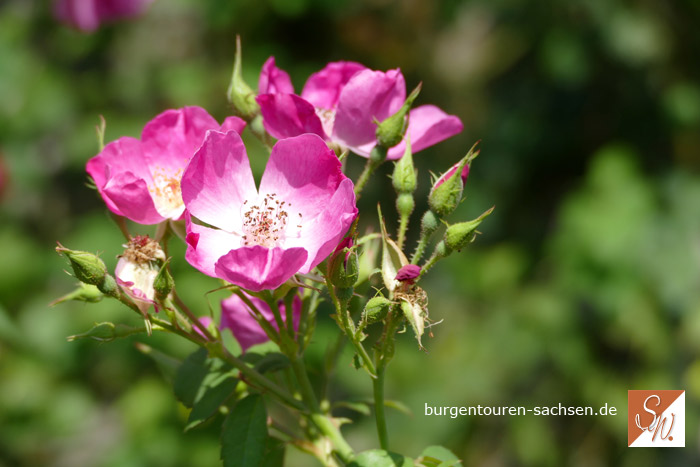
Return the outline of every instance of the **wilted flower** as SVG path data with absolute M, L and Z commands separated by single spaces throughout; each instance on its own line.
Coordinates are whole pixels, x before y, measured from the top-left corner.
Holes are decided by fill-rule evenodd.
M 255 312 L 236 294 L 222 301 L 222 311 L 220 329 L 229 329 L 240 345 L 243 352 L 254 345 L 266 342 L 270 339 L 255 318 Z M 255 297 L 249 296 L 248 298 L 265 320 L 269 322 L 274 329 L 279 330 L 272 311 L 265 301 Z M 302 306 L 302 301 L 298 295 L 292 300 L 292 312 L 294 329 L 298 330 Z M 286 307 L 281 299 L 278 304 L 281 314 L 282 320 L 286 322 Z
M 115 270 L 115 275 L 117 282 L 125 293 L 130 296 L 143 314 L 153 305 L 158 310 L 155 300 L 154 282 L 159 272 L 162 262 L 167 258 L 157 242 L 147 236 L 136 236 L 131 239 L 128 244 L 124 245 L 126 249 L 120 257 Z
M 246 122 L 236 117 L 228 117 L 221 126 L 204 109 L 197 107 L 186 107 L 178 110 L 167 110 L 150 121 L 144 128 L 140 140 L 129 137 L 123 137 L 107 145 L 99 154 L 88 161 L 86 168 L 109 209 L 116 214 L 121 215 L 141 224 L 156 224 L 168 219 L 178 219 L 182 217 L 184 210 L 180 186 L 180 180 L 187 164 L 204 139 L 206 132 L 211 129 L 226 131 L 231 130 L 242 132 Z
M 318 136 L 308 134 L 280 141 L 274 146 L 258 190 L 255 184 L 243 142 L 236 132 L 223 133 L 212 130 L 189 164 L 182 178 L 182 195 L 189 214 L 216 228 L 195 224 L 187 215 L 187 260 L 200 271 L 253 291 L 276 288 L 297 273 L 308 273 L 331 253 L 347 231 L 357 214 L 352 182 L 342 173 L 340 161 Z
M 91 32 L 99 28 L 102 23 L 137 16 L 143 13 L 153 0 L 57 0 L 54 5 L 54 14 L 61 21 L 71 26 L 86 32 Z
M 420 276 L 421 271 L 421 267 L 417 265 L 409 264 L 400 268 L 397 273 L 395 280 L 409 284 L 413 284 L 414 280 Z
M 381 122 L 398 111 L 406 99 L 405 79 L 399 70 L 373 71 L 355 62 L 332 62 L 309 78 L 299 96 L 295 94 L 287 73 L 277 68 L 272 56 L 263 67 L 259 83 L 260 94 L 257 98 L 267 131 L 276 138 L 285 138 L 311 132 L 347 148 L 367 158 L 377 142 L 377 121 Z M 406 134 L 410 139 L 414 153 L 459 133 L 464 128 L 458 117 L 448 115 L 437 107 L 430 105 L 424 105 L 411 110 Z M 388 151 L 388 159 L 399 159 L 404 153 L 405 145 L 403 141 Z

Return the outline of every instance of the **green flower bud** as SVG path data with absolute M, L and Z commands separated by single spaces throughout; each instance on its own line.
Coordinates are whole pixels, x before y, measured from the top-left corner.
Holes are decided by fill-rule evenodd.
M 236 37 L 236 51 L 232 76 L 227 95 L 229 101 L 233 107 L 234 113 L 247 121 L 250 121 L 261 111 L 255 99 L 256 94 L 243 79 L 242 74 L 240 35 Z
M 416 171 L 413 164 L 410 142 L 407 140 L 406 150 L 402 158 L 397 161 L 392 176 L 392 183 L 397 193 L 411 193 L 415 191 L 417 184 L 417 180 Z
M 154 280 L 153 285 L 155 293 L 155 297 L 158 301 L 162 301 L 166 299 L 175 286 L 173 278 L 168 270 L 167 266 L 169 262 L 169 258 L 161 267 L 157 275 Z
M 445 217 L 453 212 L 461 201 L 465 182 L 469 171 L 469 166 L 473 159 L 477 157 L 479 153 L 476 149 L 477 142 L 469 151 L 467 155 L 457 164 L 452 167 L 440 177 L 435 182 L 429 195 L 428 202 L 431 209 L 441 218 Z
M 367 324 L 371 324 L 383 320 L 387 315 L 392 303 L 391 301 L 382 296 L 377 296 L 370 299 L 365 306 L 362 316 L 363 321 Z
M 104 281 L 104 277 L 108 274 L 105 264 L 100 258 L 93 254 L 88 252 L 73 250 L 68 249 L 59 244 L 55 251 L 66 256 L 69 260 L 75 276 L 79 280 L 84 283 L 96 286 Z
M 376 134 L 378 145 L 386 148 L 390 148 L 400 143 L 404 136 L 408 123 L 406 117 L 414 101 L 420 92 L 421 88 L 420 83 L 412 92 L 405 101 L 401 108 L 397 112 L 378 124 Z
M 359 275 L 359 265 L 356 251 L 352 246 L 352 238 L 346 238 L 338 247 L 328 263 L 328 273 L 331 283 L 336 286 L 342 288 L 346 288 L 354 286 L 358 279 Z
M 476 219 L 451 225 L 446 229 L 444 240 L 445 247 L 448 254 L 455 250 L 459 251 L 460 250 L 473 241 L 476 235 L 476 229 L 480 224 L 484 218 L 491 214 L 494 208 L 491 208 Z
M 422 236 L 429 236 L 437 230 L 439 226 L 439 220 L 435 214 L 435 213 L 428 209 L 424 215 L 421 221 Z
M 412 194 L 408 193 L 402 193 L 398 195 L 396 202 L 397 212 L 402 216 L 409 216 L 413 211 L 415 207 L 415 202 Z

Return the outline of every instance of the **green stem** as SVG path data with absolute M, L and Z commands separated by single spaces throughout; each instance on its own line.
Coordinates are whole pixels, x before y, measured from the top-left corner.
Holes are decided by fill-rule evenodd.
M 355 193 L 356 199 L 359 199 L 362 191 L 369 180 L 371 176 L 378 166 L 368 159 L 366 164 L 364 168 L 355 185 Z
M 428 244 L 430 235 L 422 234 L 419 240 L 419 242 L 413 255 L 411 259 L 411 264 L 417 264 L 420 260 L 423 255 L 424 254 Z
M 405 236 L 408 226 L 410 215 L 403 215 L 403 213 L 400 217 L 400 221 L 398 233 L 398 246 L 400 250 L 403 250 L 404 240 L 405 242 Z
M 384 393 L 384 386 L 385 366 L 378 361 L 377 364 L 377 377 L 372 381 L 373 385 L 375 415 L 378 437 L 381 449 L 388 450 L 388 434 L 385 416 Z
M 376 378 L 376 372 L 373 361 L 362 344 L 357 338 L 353 323 L 351 323 L 347 307 L 342 306 L 335 293 L 333 286 L 327 278 L 326 280 L 326 285 L 331 298 L 341 322 L 343 331 L 351 342 L 357 353 L 363 361 L 367 370 L 372 378 Z
M 354 451 L 343 437 L 338 428 L 333 423 L 330 418 L 322 413 L 317 399 L 315 395 L 309 379 L 302 359 L 298 357 L 292 359 L 292 367 L 299 385 L 303 401 L 311 410 L 309 417 L 323 435 L 331 441 L 338 456 L 343 462 L 348 463 L 354 455 Z
M 421 267 L 420 276 L 421 276 L 428 272 L 436 263 L 441 257 L 438 253 L 434 253 L 426 263 Z

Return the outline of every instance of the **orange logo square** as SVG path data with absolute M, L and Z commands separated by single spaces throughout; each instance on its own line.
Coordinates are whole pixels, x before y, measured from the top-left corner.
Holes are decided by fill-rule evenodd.
M 628 447 L 685 447 L 685 390 L 628 390 Z

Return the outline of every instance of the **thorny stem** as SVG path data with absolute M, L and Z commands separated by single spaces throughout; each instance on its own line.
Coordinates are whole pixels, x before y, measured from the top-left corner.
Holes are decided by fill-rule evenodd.
M 173 289 L 172 293 L 174 301 L 178 308 L 189 318 L 193 325 L 199 329 L 208 341 L 214 341 L 216 340 L 209 331 L 193 313 L 181 299 Z
M 430 235 L 422 233 L 415 251 L 411 259 L 411 264 L 417 264 L 420 260 L 423 255 L 424 254 L 428 244 Z
M 400 222 L 397 241 L 399 249 L 403 251 L 404 240 L 405 242 L 405 236 L 408 226 L 410 215 L 406 215 L 402 214 L 400 217 Z
M 362 191 L 369 180 L 371 176 L 378 166 L 378 164 L 374 163 L 372 160 L 368 159 L 366 164 L 364 168 L 355 185 L 355 193 L 356 199 L 359 199 Z
M 377 377 L 372 380 L 373 386 L 374 401 L 375 417 L 379 441 L 381 449 L 388 450 L 388 434 L 385 416 L 384 397 L 384 386 L 385 366 L 378 361 L 377 364 Z
M 338 299 L 334 291 L 333 286 L 327 278 L 326 280 L 326 285 L 339 318 L 342 324 L 342 329 L 353 345 L 356 351 L 365 364 L 367 370 L 372 378 L 376 378 L 376 370 L 371 358 L 364 347 L 358 339 L 355 332 L 354 326 L 349 319 L 347 307 L 342 305 Z

